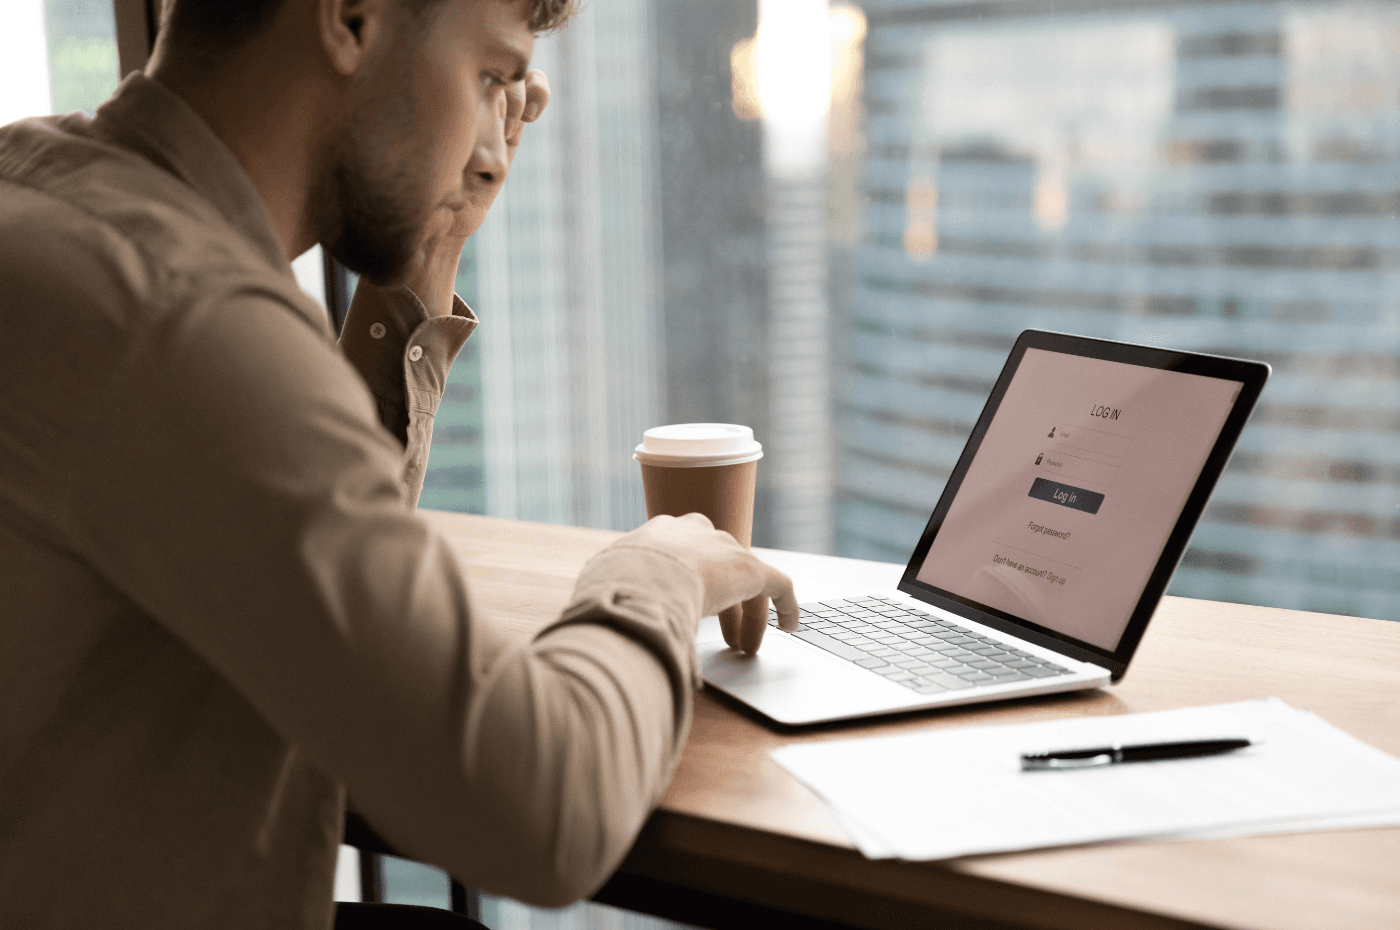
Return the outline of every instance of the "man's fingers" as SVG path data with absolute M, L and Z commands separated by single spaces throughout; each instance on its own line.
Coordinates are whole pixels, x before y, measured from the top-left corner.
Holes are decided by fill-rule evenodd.
M 505 89 L 505 97 L 507 105 L 506 128 L 506 139 L 512 147 L 518 145 L 523 135 L 523 124 L 537 119 L 547 105 L 550 98 L 550 92 L 547 78 L 542 71 L 534 70 L 528 72 L 524 80 L 508 85 Z
M 744 641 L 741 631 L 744 622 L 743 608 L 737 604 L 719 612 L 718 616 L 723 636 L 726 643 L 730 648 L 741 649 Z
M 536 120 L 548 104 L 550 97 L 550 90 L 547 77 L 543 71 L 537 70 L 527 72 L 524 82 L 525 92 L 525 104 L 522 117 L 523 121 L 530 122 Z
M 753 654 L 759 650 L 768 624 L 769 599 L 765 594 L 742 603 L 742 622 L 739 638 L 739 648 L 746 653 Z
M 791 633 L 797 630 L 799 611 L 791 580 L 786 574 L 761 562 L 757 562 L 763 569 L 763 589 L 759 595 L 743 602 L 741 615 L 735 624 L 738 629 L 732 638 L 726 628 L 725 635 L 726 643 L 747 653 L 754 654 L 760 649 L 769 620 L 769 603 L 771 599 L 778 612 L 780 626 Z M 725 620 L 723 613 L 720 621 L 723 629 Z M 730 608 L 726 613 L 734 612 L 740 608 Z
M 523 131 L 523 116 L 526 105 L 526 88 L 524 80 L 504 86 L 503 95 L 505 103 L 504 136 L 509 144 L 517 144 Z
M 698 528 L 709 530 L 714 530 L 713 524 L 707 516 L 698 512 L 690 512 L 674 519 L 687 523 L 693 524 Z
M 799 607 L 791 579 L 784 573 L 770 566 L 766 566 L 768 573 L 765 592 L 772 600 L 778 614 L 779 627 L 788 632 L 796 632 L 799 628 Z

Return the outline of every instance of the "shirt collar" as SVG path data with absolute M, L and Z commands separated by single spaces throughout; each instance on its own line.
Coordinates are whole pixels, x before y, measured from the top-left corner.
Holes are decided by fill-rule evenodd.
M 93 128 L 174 174 L 207 200 L 239 234 L 249 241 L 273 267 L 290 276 L 290 265 L 273 230 L 270 218 L 254 186 L 235 157 L 197 113 L 176 94 L 139 72 L 126 77 L 112 97 L 98 109 Z

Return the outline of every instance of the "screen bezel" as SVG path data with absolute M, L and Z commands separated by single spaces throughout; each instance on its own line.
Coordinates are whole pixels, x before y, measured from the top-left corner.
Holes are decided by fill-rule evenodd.
M 1039 330 L 1026 330 L 1019 336 L 1007 360 L 914 551 L 898 587 L 900 591 L 959 616 L 1108 669 L 1114 682 L 1122 677 L 1187 546 L 1196 525 L 1269 376 L 1272 369 L 1265 363 L 1200 353 L 1158 348 Z M 917 575 L 1028 348 L 1033 348 L 1062 354 L 1240 382 L 1239 395 L 1223 425 L 1114 649 L 1105 649 L 918 580 Z

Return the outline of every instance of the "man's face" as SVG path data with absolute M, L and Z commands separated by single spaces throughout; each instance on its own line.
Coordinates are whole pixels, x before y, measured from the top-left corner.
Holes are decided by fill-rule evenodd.
M 469 198 L 467 169 L 480 126 L 497 117 L 506 85 L 523 78 L 533 47 L 528 0 L 443 0 L 416 20 L 402 10 L 391 11 L 389 33 L 350 84 L 344 121 L 323 153 L 312 205 L 312 221 L 317 237 L 339 261 L 378 285 L 400 281 L 414 256 L 427 218 L 436 210 L 460 207 Z

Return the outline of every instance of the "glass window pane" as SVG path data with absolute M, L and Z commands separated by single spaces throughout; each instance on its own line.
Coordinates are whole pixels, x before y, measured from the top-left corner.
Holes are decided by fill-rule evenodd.
M 5 28 L 0 30 L 0 126 L 21 118 L 51 112 L 51 97 L 42 0 L 16 0 L 6 12 Z
M 1177 594 L 1389 617 L 1400 565 L 1400 225 L 1400 6 L 1383 2 L 1212 4 L 1106 0 L 1090 12 L 1052 13 L 1037 4 L 789 0 L 594 0 L 567 30 L 539 41 L 535 63 L 549 72 L 555 96 L 543 120 L 529 127 L 510 181 L 473 247 L 474 300 L 483 322 L 459 389 L 481 442 L 449 465 L 483 486 L 468 507 L 506 516 L 627 529 L 644 517 L 633 449 L 644 427 L 663 422 L 728 421 L 751 424 L 768 452 L 762 463 L 754 543 L 896 561 L 907 559 L 1017 332 L 1032 327 L 1265 359 L 1276 372 L 1171 589 Z
M 5 7 L 4 29 L 0 29 L 0 125 L 25 117 L 82 110 L 93 111 L 117 87 L 119 76 L 112 0 L 10 0 Z
M 113 0 L 44 0 L 53 112 L 64 113 L 76 110 L 92 111 L 116 89 L 119 78 Z

